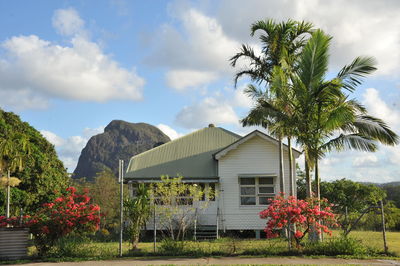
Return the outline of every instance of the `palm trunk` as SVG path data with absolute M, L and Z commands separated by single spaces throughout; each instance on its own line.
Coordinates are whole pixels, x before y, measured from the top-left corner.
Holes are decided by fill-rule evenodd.
M 315 195 L 318 200 L 320 200 L 320 184 L 319 171 L 318 162 L 318 158 L 316 158 L 315 161 L 315 191 L 316 195 Z
M 292 138 L 288 137 L 288 141 L 289 155 L 289 169 L 290 187 L 290 196 L 295 196 L 295 185 L 296 187 L 295 177 L 293 171 L 293 152 L 291 144 L 291 139 Z
M 279 169 L 280 187 L 280 192 L 284 194 L 285 192 L 285 187 L 284 172 L 283 155 L 283 149 L 282 138 L 283 137 L 279 136 Z
M 305 155 L 305 172 L 307 185 L 306 186 L 306 196 L 307 198 L 311 198 L 312 194 L 312 187 L 310 175 L 310 171 L 308 162 L 307 157 L 307 155 Z

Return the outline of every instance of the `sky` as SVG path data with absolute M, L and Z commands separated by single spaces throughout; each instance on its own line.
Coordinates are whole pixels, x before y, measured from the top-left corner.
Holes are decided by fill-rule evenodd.
M 351 96 L 366 106 L 370 114 L 383 119 L 400 135 L 400 20 L 400 0 L 340 0 L 334 1 L 312 0 L 273 0 L 167 1 L 162 0 L 146 1 L 112 0 L 82 1 L 62 0 L 12 1 L 0 0 L 0 108 L 14 112 L 37 129 L 53 144 L 69 172 L 74 170 L 81 151 L 91 136 L 101 133 L 110 121 L 118 119 L 136 123 L 145 122 L 156 126 L 173 139 L 204 127 L 211 123 L 243 135 L 254 128 L 242 128 L 239 122 L 254 104 L 243 92 L 249 81 L 243 78 L 234 88 L 233 77 L 240 67 L 234 68 L 229 65 L 229 58 L 239 51 L 241 44 L 246 43 L 260 51 L 259 38 L 250 36 L 250 25 L 257 20 L 274 19 L 278 22 L 289 18 L 309 21 L 333 37 L 330 49 L 329 75 L 332 76 L 357 56 L 366 55 L 376 57 L 378 70 L 364 81 Z M 323 180 L 347 178 L 356 181 L 381 182 L 400 181 L 400 147 L 380 147 L 379 152 L 371 153 L 350 151 L 328 154 L 321 162 L 321 176 Z

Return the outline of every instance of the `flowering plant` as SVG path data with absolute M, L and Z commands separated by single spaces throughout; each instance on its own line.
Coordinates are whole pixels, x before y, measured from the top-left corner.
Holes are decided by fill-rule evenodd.
M 55 243 L 58 239 L 71 233 L 81 234 L 98 230 L 100 220 L 99 213 L 100 207 L 94 204 L 90 204 L 90 197 L 86 196 L 89 192 L 85 190 L 83 194 L 76 194 L 76 190 L 73 186 L 66 189 L 66 194 L 57 198 L 52 202 L 43 204 L 41 209 L 33 216 L 24 216 L 21 223 L 18 218 L 14 217 L 7 219 L 4 217 L 0 217 L 0 227 L 11 226 L 20 226 L 29 227 L 31 232 L 35 237 L 35 244 L 40 255 L 45 254 Z
M 289 228 L 291 234 L 295 240 L 298 248 L 301 241 L 307 233 L 309 233 L 311 229 L 320 234 L 324 232 L 331 235 L 330 227 L 337 226 L 335 214 L 331 211 L 331 206 L 326 199 L 320 200 L 313 198 L 305 200 L 299 200 L 292 196 L 285 198 L 281 195 L 271 200 L 270 204 L 266 210 L 260 212 L 260 218 L 264 219 L 268 219 L 266 226 L 264 230 L 266 233 L 267 238 L 274 238 L 279 236 L 278 231 L 285 228 Z

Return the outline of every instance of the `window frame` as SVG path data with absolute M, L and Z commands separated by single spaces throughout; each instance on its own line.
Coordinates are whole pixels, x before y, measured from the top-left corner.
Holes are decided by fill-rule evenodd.
M 276 196 L 277 190 L 277 175 L 239 175 L 238 177 L 239 191 L 239 206 L 242 207 L 261 207 L 267 206 L 270 204 L 260 204 L 260 198 L 272 198 Z M 245 197 L 254 197 L 255 199 L 255 204 L 251 205 L 248 205 L 242 204 L 242 198 L 244 198 Z M 244 194 L 242 194 L 242 188 L 247 188 L 254 188 L 255 192 L 255 194 L 248 195 Z M 262 179 L 263 178 L 272 178 L 272 184 L 260 184 L 260 179 Z M 273 193 L 260 193 L 260 188 L 266 188 L 264 187 L 273 188 Z M 252 184 L 242 184 L 241 180 L 243 179 L 254 179 L 254 185 Z

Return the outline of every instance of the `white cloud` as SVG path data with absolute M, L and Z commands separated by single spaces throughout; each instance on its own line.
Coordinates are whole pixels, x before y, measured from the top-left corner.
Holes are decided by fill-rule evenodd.
M 146 61 L 151 64 L 158 66 L 166 66 L 172 69 L 167 75 L 167 82 L 170 86 L 179 90 L 188 87 L 203 85 L 214 80 L 221 75 L 225 73 L 232 73 L 232 69 L 229 64 L 229 58 L 233 56 L 240 44 L 236 41 L 227 37 L 224 33 L 222 27 L 216 19 L 206 15 L 193 8 L 190 8 L 184 11 L 170 8 L 171 13 L 175 15 L 183 31 L 179 31 L 170 24 L 166 24 L 162 26 L 158 35 L 153 54 Z
M 14 111 L 19 111 L 27 109 L 47 109 L 49 105 L 48 100 L 44 97 L 40 95 L 34 93 L 28 89 L 24 89 L 15 91 L 11 90 L 1 90 L 1 84 L 0 86 L 0 105 L 5 107 Z
M 199 86 L 209 83 L 217 79 L 217 74 L 213 72 L 202 71 L 188 70 L 175 70 L 166 72 L 166 81 L 168 86 L 177 90 L 178 91 L 183 91 L 188 88 Z
M 52 144 L 57 147 L 64 145 L 65 141 L 65 140 L 54 133 L 50 131 L 45 130 L 41 130 L 40 133 Z
M 172 140 L 176 139 L 183 136 L 184 134 L 179 133 L 175 130 L 169 126 L 164 124 L 158 124 L 157 127 L 158 128 Z
M 114 99 L 132 100 L 137 101 L 142 99 L 142 88 L 145 82 L 133 69 L 129 70 L 122 67 L 108 55 L 104 53 L 98 44 L 89 40 L 82 32 L 83 23 L 74 9 L 56 11 L 53 21 L 59 31 L 66 35 L 73 34 L 69 41 L 70 45 L 64 46 L 44 40 L 35 35 L 25 36 L 15 36 L 2 42 L 3 53 L 0 53 L 0 80 L 2 80 L 0 87 L 1 92 L 11 98 L 15 97 L 15 93 L 22 96 L 20 104 L 16 103 L 15 108 L 31 108 L 31 97 L 44 106 L 50 98 L 57 98 L 88 101 L 102 102 Z
M 232 102 L 234 106 L 240 107 L 249 108 L 253 106 L 253 100 L 248 96 L 244 93 L 244 87 L 243 87 L 235 90 Z
M 52 22 L 53 26 L 57 31 L 59 34 L 64 35 L 68 36 L 82 33 L 84 26 L 84 22 L 80 17 L 76 10 L 72 8 L 68 8 L 66 9 L 59 9 L 55 11 L 53 17 Z
M 47 130 L 40 130 L 41 134 L 51 143 L 54 145 L 58 155 L 61 161 L 63 161 L 65 167 L 68 168 L 68 171 L 71 172 L 75 169 L 81 152 L 84 147 L 89 139 L 94 135 L 104 132 L 104 126 L 96 128 L 85 128 L 82 133 L 82 136 L 71 136 L 67 138 L 63 138 L 52 132 Z
M 245 4 L 239 0 L 223 0 L 215 17 L 230 38 L 252 42 L 259 40 L 250 37 L 250 25 L 258 20 L 272 18 L 278 22 L 290 18 L 298 20 L 306 20 L 312 22 L 317 28 L 321 28 L 334 37 L 331 52 L 331 59 L 334 66 L 341 67 L 357 56 L 362 55 L 367 55 L 376 57 L 378 61 L 378 71 L 382 74 L 396 75 L 400 66 L 400 21 L 400 2 L 390 0 L 374 1 L 352 0 L 354 1 L 339 0 L 335 1 L 313 0 L 282 1 L 268 0 L 259 0 L 249 1 Z
M 400 113 L 397 109 L 390 108 L 380 96 L 378 90 L 374 88 L 368 88 L 362 97 L 363 102 L 367 108 L 369 113 L 372 115 L 384 120 L 388 125 L 400 131 Z
M 234 110 L 230 104 L 226 102 L 220 101 L 218 99 L 211 97 L 206 97 L 202 101 L 190 106 L 185 106 L 177 115 L 175 121 L 178 125 L 182 126 L 189 129 L 206 127 L 208 124 L 212 123 L 219 127 L 220 124 L 224 124 L 239 125 L 239 119 Z
M 378 161 L 378 159 L 376 155 L 369 153 L 365 154 L 363 154 L 354 158 L 353 162 L 353 166 L 358 167 L 370 167 L 375 166 Z

